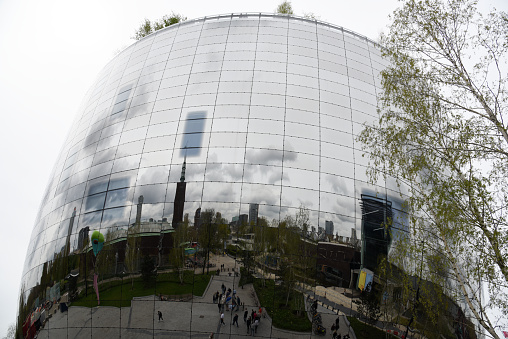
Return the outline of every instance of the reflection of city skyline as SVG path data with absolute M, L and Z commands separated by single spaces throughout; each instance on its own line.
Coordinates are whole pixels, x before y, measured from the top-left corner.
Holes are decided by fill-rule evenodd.
M 369 183 L 360 144 L 355 140 L 362 123 L 376 118 L 377 75 L 385 64 L 376 46 L 370 41 L 338 28 L 318 22 L 262 14 L 254 16 L 213 17 L 169 27 L 125 49 L 107 65 L 92 88 L 62 150 L 49 181 L 32 234 L 23 271 L 23 285 L 28 291 L 39 284 L 45 263 L 57 261 L 62 252 L 80 255 L 91 233 L 98 230 L 105 235 L 109 253 L 100 260 L 115 260 L 115 273 L 120 261 L 135 266 L 123 246 L 127 246 L 129 231 L 143 235 L 130 237 L 129 251 L 143 243 L 147 254 L 155 257 L 158 264 L 168 261 L 171 246 L 169 233 L 176 234 L 183 223 L 199 228 L 211 210 L 220 222 L 247 224 L 254 232 L 258 226 L 276 227 L 290 221 L 307 229 L 306 242 L 331 241 L 351 250 L 362 229 L 361 195 L 369 193 L 383 197 L 397 196 L 399 189 L 391 180 Z M 302 211 L 307 220 L 296 222 Z M 79 265 L 70 259 L 68 268 Z

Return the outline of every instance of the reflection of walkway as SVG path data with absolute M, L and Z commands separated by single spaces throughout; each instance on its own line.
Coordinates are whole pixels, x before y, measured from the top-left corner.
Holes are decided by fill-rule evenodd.
M 349 326 L 346 316 L 361 317 L 357 311 L 357 305 L 352 302 L 358 298 L 357 291 L 353 291 L 349 289 L 336 287 L 330 287 L 326 288 L 322 286 L 311 287 L 304 284 L 299 284 L 297 288 L 312 300 L 318 300 L 318 312 L 319 312 L 328 313 L 339 314 L 341 317 L 341 332 L 337 333 L 345 334 L 342 327 L 343 321 L 346 326 Z M 405 332 L 405 327 L 401 326 L 397 327 L 388 322 L 378 321 L 373 325 L 380 329 L 385 330 L 389 330 L 393 333 L 396 332 L 400 334 Z M 330 331 L 331 323 L 327 328 L 327 333 Z M 323 315 L 323 322 L 326 326 L 325 319 Z M 355 337 L 350 334 L 351 339 Z M 408 339 L 413 336 L 408 335 Z
M 256 301 L 253 295 L 253 288 L 251 284 L 246 285 L 242 288 L 238 286 L 239 277 L 229 276 L 227 269 L 232 273 L 232 268 L 238 268 L 238 263 L 232 258 L 225 256 L 215 256 L 210 260 L 219 268 L 223 263 L 227 271 L 213 277 L 203 297 L 196 297 L 187 302 L 169 301 L 161 301 L 155 296 L 136 298 L 132 301 L 131 307 L 120 308 L 110 307 L 102 307 L 88 308 L 74 306 L 64 313 L 56 312 L 39 334 L 39 338 L 119 338 L 152 338 L 156 336 L 163 338 L 207 338 L 211 332 L 216 332 L 215 338 L 239 338 L 248 336 L 246 325 L 243 321 L 243 307 L 238 311 L 239 319 L 239 327 L 232 326 L 232 318 L 236 312 L 225 311 L 225 325 L 220 326 L 220 316 L 217 305 L 213 303 L 212 295 L 224 284 L 227 288 L 236 289 L 241 301 L 249 312 L 256 307 Z M 324 338 L 310 333 L 301 333 L 273 328 L 269 317 L 262 318 L 255 336 L 263 338 Z M 323 322 L 327 329 L 327 336 L 330 336 L 330 327 L 337 315 L 328 312 L 320 307 L 318 311 L 323 313 Z M 157 310 L 162 312 L 164 320 L 159 323 L 157 315 Z M 341 330 L 346 328 L 345 323 L 341 319 Z

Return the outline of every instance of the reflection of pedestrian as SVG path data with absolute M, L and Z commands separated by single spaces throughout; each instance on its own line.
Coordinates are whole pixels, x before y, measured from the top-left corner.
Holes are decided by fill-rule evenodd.
M 250 316 L 247 320 L 247 334 L 249 334 L 249 330 L 251 326 L 251 319 Z
M 162 319 L 163 321 L 162 312 L 161 311 L 158 311 L 158 315 L 159 323 Z
M 238 315 L 237 312 L 233 318 L 232 326 L 233 325 L 236 323 L 237 327 L 239 327 L 238 322 Z
M 220 318 L 220 323 L 223 325 L 225 325 L 224 318 L 224 314 L 222 311 Z

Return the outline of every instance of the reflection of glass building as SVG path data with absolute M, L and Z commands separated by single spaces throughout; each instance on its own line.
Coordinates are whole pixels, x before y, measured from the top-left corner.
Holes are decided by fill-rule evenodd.
M 204 212 L 213 209 L 227 221 L 246 214 L 252 219 L 280 220 L 296 214 L 302 206 L 309 210 L 308 226 L 326 228 L 344 238 L 362 227 L 362 194 L 398 194 L 395 183 L 379 181 L 376 186 L 367 184 L 366 163 L 355 137 L 362 129 L 362 123 L 376 119 L 376 96 L 379 86 L 379 73 L 385 64 L 376 43 L 343 28 L 313 20 L 268 14 L 242 14 L 210 17 L 187 21 L 156 32 L 125 49 L 104 68 L 86 96 L 52 173 L 31 237 L 22 277 L 22 306 L 28 309 L 47 297 L 42 286 L 50 284 L 49 269 L 64 247 L 66 253 L 78 255 L 86 243 L 84 237 L 99 229 L 109 242 L 125 240 L 133 225 L 146 225 L 160 228 L 161 239 L 144 240 L 150 255 L 164 258 L 167 238 L 179 222 L 199 223 Z M 109 257 L 115 262 L 115 271 L 126 254 Z

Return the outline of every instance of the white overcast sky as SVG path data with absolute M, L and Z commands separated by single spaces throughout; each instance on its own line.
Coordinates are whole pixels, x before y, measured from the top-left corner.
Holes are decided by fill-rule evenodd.
M 0 0 L 0 186 L 1 190 L 0 205 L 2 243 L 0 249 L 0 336 L 4 335 L 9 324 L 14 322 L 17 312 L 19 285 L 28 242 L 43 193 L 53 166 L 82 99 L 100 70 L 120 50 L 134 42 L 131 37 L 144 18 L 154 20 L 172 12 L 180 13 L 190 19 L 217 14 L 245 12 L 273 12 L 278 4 L 277 0 L 234 1 L 230 0 L 207 1 L 203 0 L 172 1 L 98 0 L 79 1 L 51 0 Z M 375 40 L 389 23 L 388 15 L 398 6 L 397 0 L 365 0 L 361 1 L 341 0 L 293 0 L 292 4 L 296 15 L 312 12 L 321 20 L 341 26 Z M 493 7 L 508 11 L 508 0 L 480 0 L 480 7 L 485 11 Z

